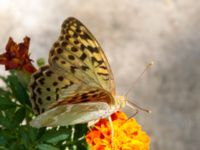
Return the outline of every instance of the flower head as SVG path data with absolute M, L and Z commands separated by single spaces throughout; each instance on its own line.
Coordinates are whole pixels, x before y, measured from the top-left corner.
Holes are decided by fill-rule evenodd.
M 25 41 L 22 43 L 18 43 L 20 44 L 15 43 L 11 37 L 10 37 L 6 46 L 6 52 L 0 55 L 0 64 L 6 65 L 5 66 L 6 70 L 17 69 L 22 70 L 27 72 L 32 73 L 36 71 L 35 67 L 32 65 L 31 60 L 29 57 L 28 51 L 30 39 L 29 37 L 25 37 L 23 40 Z
M 87 133 L 86 138 L 87 143 L 90 145 L 92 150 L 112 150 L 112 145 L 114 150 L 149 150 L 150 140 L 149 136 L 143 131 L 142 130 L 139 124 L 138 124 L 134 118 L 128 119 L 127 116 L 122 112 L 117 112 L 112 115 L 111 114 L 112 123 L 114 130 L 114 136 L 112 140 L 112 138 L 111 127 L 109 121 L 106 119 L 100 119 L 100 121 L 95 124 L 94 128 Z

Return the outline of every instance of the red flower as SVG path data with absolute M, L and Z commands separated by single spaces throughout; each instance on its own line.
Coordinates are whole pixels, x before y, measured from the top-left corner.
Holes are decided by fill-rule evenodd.
M 36 71 L 36 68 L 32 65 L 31 60 L 29 57 L 28 51 L 29 47 L 30 39 L 29 37 L 25 37 L 23 40 L 25 41 L 22 43 L 18 43 L 20 44 L 15 43 L 11 37 L 10 37 L 6 46 L 6 52 L 0 55 L 0 64 L 6 65 L 5 66 L 6 70 L 17 69 L 22 70 L 27 72 L 32 73 Z

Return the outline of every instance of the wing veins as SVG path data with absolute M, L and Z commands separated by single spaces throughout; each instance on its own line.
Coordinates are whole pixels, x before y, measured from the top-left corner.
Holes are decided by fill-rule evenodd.
M 103 88 L 102 85 L 101 85 L 99 80 L 94 68 L 90 68 L 94 66 L 92 65 L 91 67 L 83 61 L 81 61 L 79 57 L 75 54 L 65 47 L 62 47 L 60 48 L 67 49 L 67 53 L 68 52 L 78 59 L 78 61 L 79 59 L 81 63 L 88 67 L 89 67 L 90 71 L 95 75 L 95 79 L 96 79 L 99 81 L 98 83 L 96 80 L 94 80 L 94 78 L 90 75 L 86 73 L 86 72 L 81 69 L 82 66 L 76 66 L 74 63 L 75 66 L 79 68 L 79 72 L 80 70 L 81 72 L 89 77 L 91 78 L 89 79 L 91 79 L 97 84 L 101 87 Z M 61 55 L 61 57 L 67 61 L 68 62 L 73 65 L 73 63 L 72 62 L 67 60 L 68 59 L 65 59 L 65 57 Z M 80 48 L 75 45 L 73 45 L 70 41 L 70 44 L 76 47 L 78 49 Z M 90 56 L 89 58 L 91 59 Z
M 109 73 L 111 73 L 111 77 L 112 75 L 112 74 L 109 70 L 110 70 L 110 67 L 108 63 L 105 62 L 108 60 L 106 60 L 104 55 L 106 55 L 102 53 L 102 49 L 97 41 L 90 31 L 81 23 L 81 25 L 84 29 L 84 33 L 88 35 L 93 43 L 96 47 L 98 50 L 100 55 L 103 60 L 103 64 L 104 62 L 105 64 L 109 69 L 108 68 Z M 90 68 L 90 70 L 94 73 L 95 77 L 98 81 L 97 83 L 97 81 L 95 82 L 103 88 L 102 83 L 101 85 L 100 79 L 99 79 L 96 71 L 95 70 L 95 66 L 93 65 L 91 65 L 91 67 L 88 65 L 83 61 L 82 61 L 86 66 Z M 69 27 L 67 29 L 68 31 L 69 29 L 72 30 L 81 37 L 79 33 L 77 33 L 74 29 L 70 28 L 71 25 L 69 23 Z M 69 42 L 70 44 L 74 46 L 78 49 L 80 49 L 77 45 L 71 42 Z M 92 56 L 88 51 L 87 53 L 88 49 L 89 48 L 85 49 L 86 52 L 88 56 Z M 77 40 L 81 43 L 82 43 L 81 40 L 82 39 L 76 38 L 76 40 Z M 74 38 L 74 37 L 67 33 L 66 35 L 67 35 L 72 38 Z M 87 45 L 92 45 L 89 42 L 88 43 L 86 39 L 85 41 L 89 44 Z M 87 57 L 91 60 L 89 61 L 92 62 L 91 57 Z M 87 76 L 91 77 L 92 78 L 91 76 L 87 74 Z M 79 60 L 81 59 L 79 58 L 78 58 Z M 82 72 L 84 72 L 83 70 Z

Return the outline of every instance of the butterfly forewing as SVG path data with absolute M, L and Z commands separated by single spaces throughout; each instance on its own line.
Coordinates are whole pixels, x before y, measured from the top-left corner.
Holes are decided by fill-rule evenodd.
M 51 51 L 49 59 L 49 63 L 53 66 L 59 67 L 72 72 L 76 77 L 80 79 L 84 78 L 89 86 L 91 83 L 92 85 L 96 83 L 98 86 L 114 94 L 115 93 L 115 89 L 113 77 L 109 64 L 106 58 L 102 49 L 94 37 L 90 32 L 81 22 L 74 18 L 69 18 L 63 22 L 63 26 L 62 24 L 61 34 L 58 40 L 54 45 Z M 66 62 L 68 65 L 67 67 Z

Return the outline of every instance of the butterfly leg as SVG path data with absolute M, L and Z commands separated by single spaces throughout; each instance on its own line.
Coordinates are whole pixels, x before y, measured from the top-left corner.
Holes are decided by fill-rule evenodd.
M 136 108 L 136 112 L 127 119 L 129 120 L 135 116 L 139 113 L 139 110 L 137 109 Z
M 88 122 L 87 126 L 90 131 L 92 130 L 92 129 L 99 120 L 94 120 L 89 122 Z
M 111 117 L 110 118 L 110 115 L 108 119 L 110 124 L 111 130 L 111 149 L 114 150 L 114 141 L 113 143 L 114 139 L 114 129 Z
M 136 109 L 136 112 L 127 119 L 122 125 L 130 120 L 136 115 L 137 115 L 139 111 L 140 110 Z

